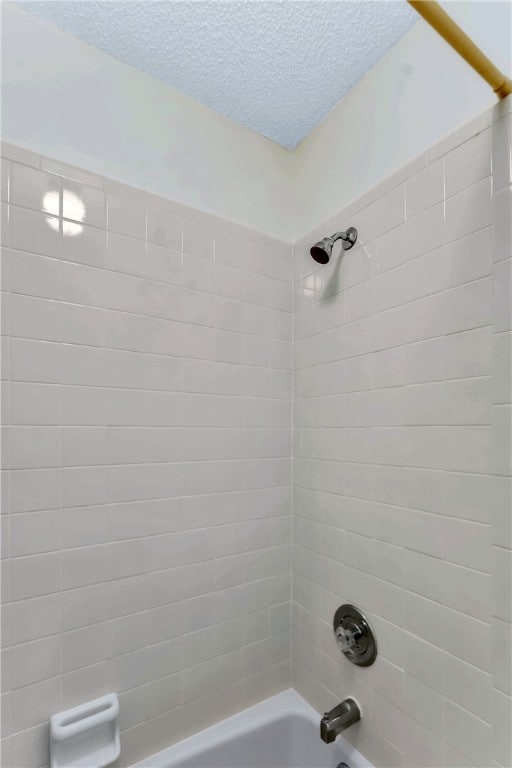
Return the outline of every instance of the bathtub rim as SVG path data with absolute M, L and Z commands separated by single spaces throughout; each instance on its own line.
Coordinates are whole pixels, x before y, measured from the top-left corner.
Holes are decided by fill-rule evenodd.
M 305 717 L 311 722 L 319 723 L 320 714 L 293 688 L 289 688 L 248 707 L 243 709 L 153 754 L 130 766 L 130 768 L 167 768 L 170 760 L 188 760 L 210 748 L 219 746 L 234 738 L 275 721 L 278 716 L 293 714 Z M 346 754 L 343 759 L 347 761 L 351 768 L 375 768 L 354 746 L 340 736 L 343 742 L 343 747 Z

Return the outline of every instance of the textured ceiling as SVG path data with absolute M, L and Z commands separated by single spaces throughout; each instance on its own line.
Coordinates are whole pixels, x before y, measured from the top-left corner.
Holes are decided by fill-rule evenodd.
M 294 148 L 348 91 L 415 22 L 416 14 L 404 0 L 382 0 L 357 2 L 349 0 L 125 0 L 19 0 L 18 5 L 57 25 L 68 32 L 285 146 Z

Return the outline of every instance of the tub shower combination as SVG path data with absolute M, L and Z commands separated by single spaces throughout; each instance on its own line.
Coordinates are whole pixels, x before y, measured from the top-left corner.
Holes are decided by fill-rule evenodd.
M 343 738 L 331 745 L 324 744 L 318 737 L 318 713 L 291 689 L 270 698 L 138 763 L 134 768 L 320 768 L 371 768 L 371 764 Z
M 343 739 L 336 740 L 346 729 L 357 724 L 362 718 L 361 708 L 354 698 L 348 697 L 322 716 L 318 735 L 318 715 L 294 690 L 290 689 L 239 713 L 137 764 L 137 768 L 319 768 L 366 768 L 371 765 Z M 116 693 L 109 695 L 52 716 L 50 724 L 50 768 L 106 768 L 120 756 L 119 703 Z M 363 613 L 354 605 L 344 604 L 336 610 L 333 620 L 333 630 L 335 641 L 347 660 L 357 666 L 371 666 L 377 657 L 377 644 L 372 628 Z M 343 251 L 349 250 L 357 242 L 357 230 L 351 226 L 346 232 L 339 232 L 316 243 L 310 250 L 312 258 L 323 265 L 329 262 L 334 244 L 341 239 Z
M 9 534 L 8 745 L 8 768 L 108 768 L 368 768 L 385 765 L 511 765 L 510 719 L 510 518 L 511 394 L 510 242 L 512 115 L 510 100 L 429 150 L 349 207 L 337 219 L 292 246 L 114 182 L 14 147 L 7 159 L 2 193 L 8 260 Z M 433 2 L 408 0 L 504 98 L 512 86 Z
M 322 716 L 318 734 L 318 714 L 298 693 L 291 689 L 270 698 L 138 763 L 134 768 L 371 768 L 371 764 L 343 738 L 337 738 L 346 729 L 357 724 L 363 714 L 354 698 L 347 698 Z M 333 630 L 336 643 L 347 659 L 357 666 L 369 666 L 376 660 L 377 648 L 374 633 L 365 616 L 354 606 L 346 604 L 338 607 L 333 620 Z

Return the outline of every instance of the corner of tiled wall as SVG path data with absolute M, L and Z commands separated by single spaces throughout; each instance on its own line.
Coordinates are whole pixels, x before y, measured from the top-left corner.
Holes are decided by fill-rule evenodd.
M 47 720 L 50 713 L 114 688 L 122 695 L 124 765 L 138 759 L 197 729 L 290 684 L 290 637 L 294 685 L 320 711 L 352 693 L 363 706 L 363 720 L 347 737 L 377 766 L 510 766 L 511 644 L 511 252 L 510 99 L 434 147 L 292 248 L 233 225 L 13 147 L 4 147 L 2 169 L 2 404 L 6 438 L 2 447 L 2 588 L 3 604 L 2 693 L 3 764 L 39 768 L 47 762 Z M 333 610 L 344 600 L 359 603 L 376 627 L 379 661 L 366 671 L 348 666 L 332 640 Z M 320 270 L 308 257 L 309 244 L 328 230 L 350 225 L 359 227 L 359 246 Z M 290 561 L 291 479 L 293 488 L 293 547 Z M 295 426 L 291 447 L 291 399 Z M 290 634 L 290 572 L 293 576 Z

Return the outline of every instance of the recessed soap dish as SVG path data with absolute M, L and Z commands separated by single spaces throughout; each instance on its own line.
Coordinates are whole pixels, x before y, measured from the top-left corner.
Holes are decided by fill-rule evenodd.
M 119 718 L 119 702 L 116 694 L 109 694 L 102 697 L 52 716 L 50 720 L 50 756 L 51 768 L 104 768 L 116 760 L 120 753 Z

